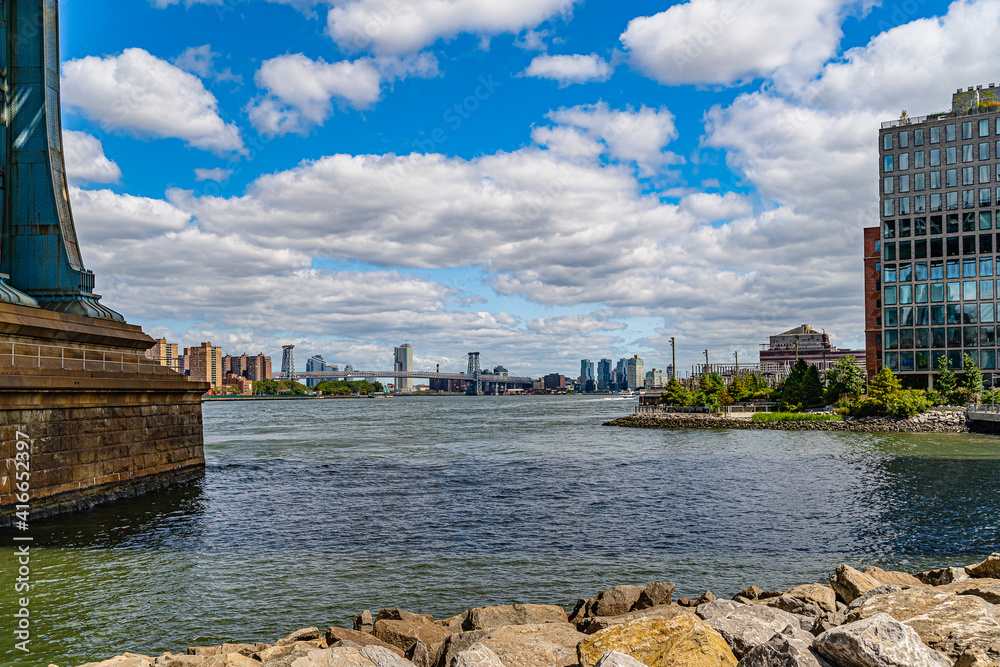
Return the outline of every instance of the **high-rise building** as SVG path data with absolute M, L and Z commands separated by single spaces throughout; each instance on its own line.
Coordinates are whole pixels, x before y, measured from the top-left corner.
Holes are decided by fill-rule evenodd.
M 614 391 L 621 391 L 628 388 L 628 358 L 620 358 L 616 365 L 614 380 Z
M 595 363 L 588 359 L 583 359 L 581 362 L 581 370 L 579 380 L 581 391 L 588 392 L 596 391 L 596 384 Z
M 151 348 L 145 352 L 145 356 L 162 366 L 165 366 L 174 370 L 178 370 L 178 344 L 167 343 L 166 339 L 157 339 L 156 344 Z
M 222 348 L 212 346 L 210 342 L 203 342 L 200 347 L 190 348 L 188 355 L 190 360 L 191 380 L 211 383 L 213 390 L 221 388 L 224 374 L 222 360 Z
M 643 360 L 636 355 L 626 361 L 626 381 L 628 390 L 636 390 L 644 387 L 645 380 L 644 365 Z
M 271 358 L 262 354 L 247 358 L 247 366 L 246 375 L 247 379 L 254 381 L 260 381 L 272 378 L 272 365 Z
M 614 382 L 612 370 L 612 359 L 604 358 L 597 363 L 597 391 L 604 392 L 610 391 Z
M 322 355 L 316 355 L 309 358 L 306 363 L 306 372 L 325 372 L 327 367 Z M 325 380 L 317 378 L 307 378 L 306 383 L 308 387 L 315 387 Z
M 407 343 L 394 349 L 394 371 L 405 372 L 411 372 L 414 370 L 413 365 L 413 350 L 411 345 Z M 413 388 L 413 379 L 404 377 L 395 377 L 395 390 L 398 392 L 410 392 Z
M 961 370 L 965 353 L 986 372 L 997 369 L 996 251 L 1000 242 L 998 220 L 1000 192 L 1000 89 L 993 84 L 955 92 L 950 112 L 883 122 L 879 136 L 880 229 L 877 238 L 866 236 L 866 259 L 880 246 L 881 259 L 875 262 L 879 275 L 867 284 L 866 319 L 875 323 L 866 332 L 867 354 L 899 375 L 909 376 L 914 383 L 932 382 L 942 355 L 951 369 Z M 872 375 L 879 369 L 868 366 Z

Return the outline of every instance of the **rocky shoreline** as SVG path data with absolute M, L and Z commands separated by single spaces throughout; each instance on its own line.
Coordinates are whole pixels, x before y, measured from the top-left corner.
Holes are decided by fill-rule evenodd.
M 632 414 L 603 424 L 609 426 L 636 428 L 695 429 L 750 429 L 804 431 L 890 432 L 929 433 L 962 433 L 970 431 L 964 409 L 950 410 L 937 410 L 912 417 L 899 419 L 875 417 L 863 418 L 845 418 L 841 421 L 796 421 L 754 422 L 746 415 L 683 413 Z
M 578 602 L 571 613 L 556 605 L 521 604 L 475 608 L 443 620 L 394 608 L 357 614 L 352 628 L 303 628 L 273 643 L 237 643 L 187 648 L 186 652 L 152 657 L 129 653 L 83 667 L 946 667 L 1000 667 L 1000 552 L 979 563 L 911 574 L 870 567 L 862 571 L 841 564 L 827 583 L 808 583 L 783 591 L 766 591 L 751 585 L 727 601 L 707 592 L 697 600 L 681 598 L 673 602 L 674 584 L 667 582 L 617 586 Z

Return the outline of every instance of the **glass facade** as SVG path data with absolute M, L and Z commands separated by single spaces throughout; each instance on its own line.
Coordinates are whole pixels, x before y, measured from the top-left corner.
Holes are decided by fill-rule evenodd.
M 997 370 L 997 339 L 1000 287 L 997 283 L 1000 262 L 1000 113 L 973 113 L 952 114 L 882 129 L 879 142 L 880 178 L 881 247 L 882 363 L 896 373 L 925 373 L 937 370 L 939 357 L 946 357 L 953 368 L 961 370 L 963 355 L 968 354 L 986 372 Z

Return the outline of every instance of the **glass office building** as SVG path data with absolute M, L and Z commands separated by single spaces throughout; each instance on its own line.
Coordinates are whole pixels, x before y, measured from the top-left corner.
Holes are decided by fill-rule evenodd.
M 868 337 L 869 352 L 877 344 L 880 364 L 899 374 L 931 377 L 943 355 L 952 369 L 961 370 L 966 353 L 986 372 L 997 370 L 997 252 L 1000 246 L 1000 90 L 992 84 L 955 93 L 951 112 L 883 123 L 879 137 L 879 181 L 881 226 L 875 245 L 878 251 L 874 285 L 868 284 L 867 314 L 880 335 Z

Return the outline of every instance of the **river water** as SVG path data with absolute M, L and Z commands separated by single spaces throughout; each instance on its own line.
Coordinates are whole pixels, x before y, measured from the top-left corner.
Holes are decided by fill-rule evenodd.
M 345 624 L 360 610 L 397 606 L 445 617 L 478 605 L 523 602 L 571 604 L 615 584 L 676 581 L 678 595 L 695 597 L 708 588 L 725 597 L 752 583 L 769 590 L 825 579 L 840 562 L 910 570 L 979 560 L 1000 545 L 1000 439 L 990 436 L 615 429 L 600 424 L 630 411 L 633 404 L 611 397 L 454 397 L 209 403 L 204 408 L 207 466 L 204 479 L 167 492 L 33 524 L 32 654 L 13 650 L 13 551 L 10 532 L 0 533 L 0 664 L 68 666 L 129 651 L 151 654 L 226 641 L 274 640 L 299 627 Z

